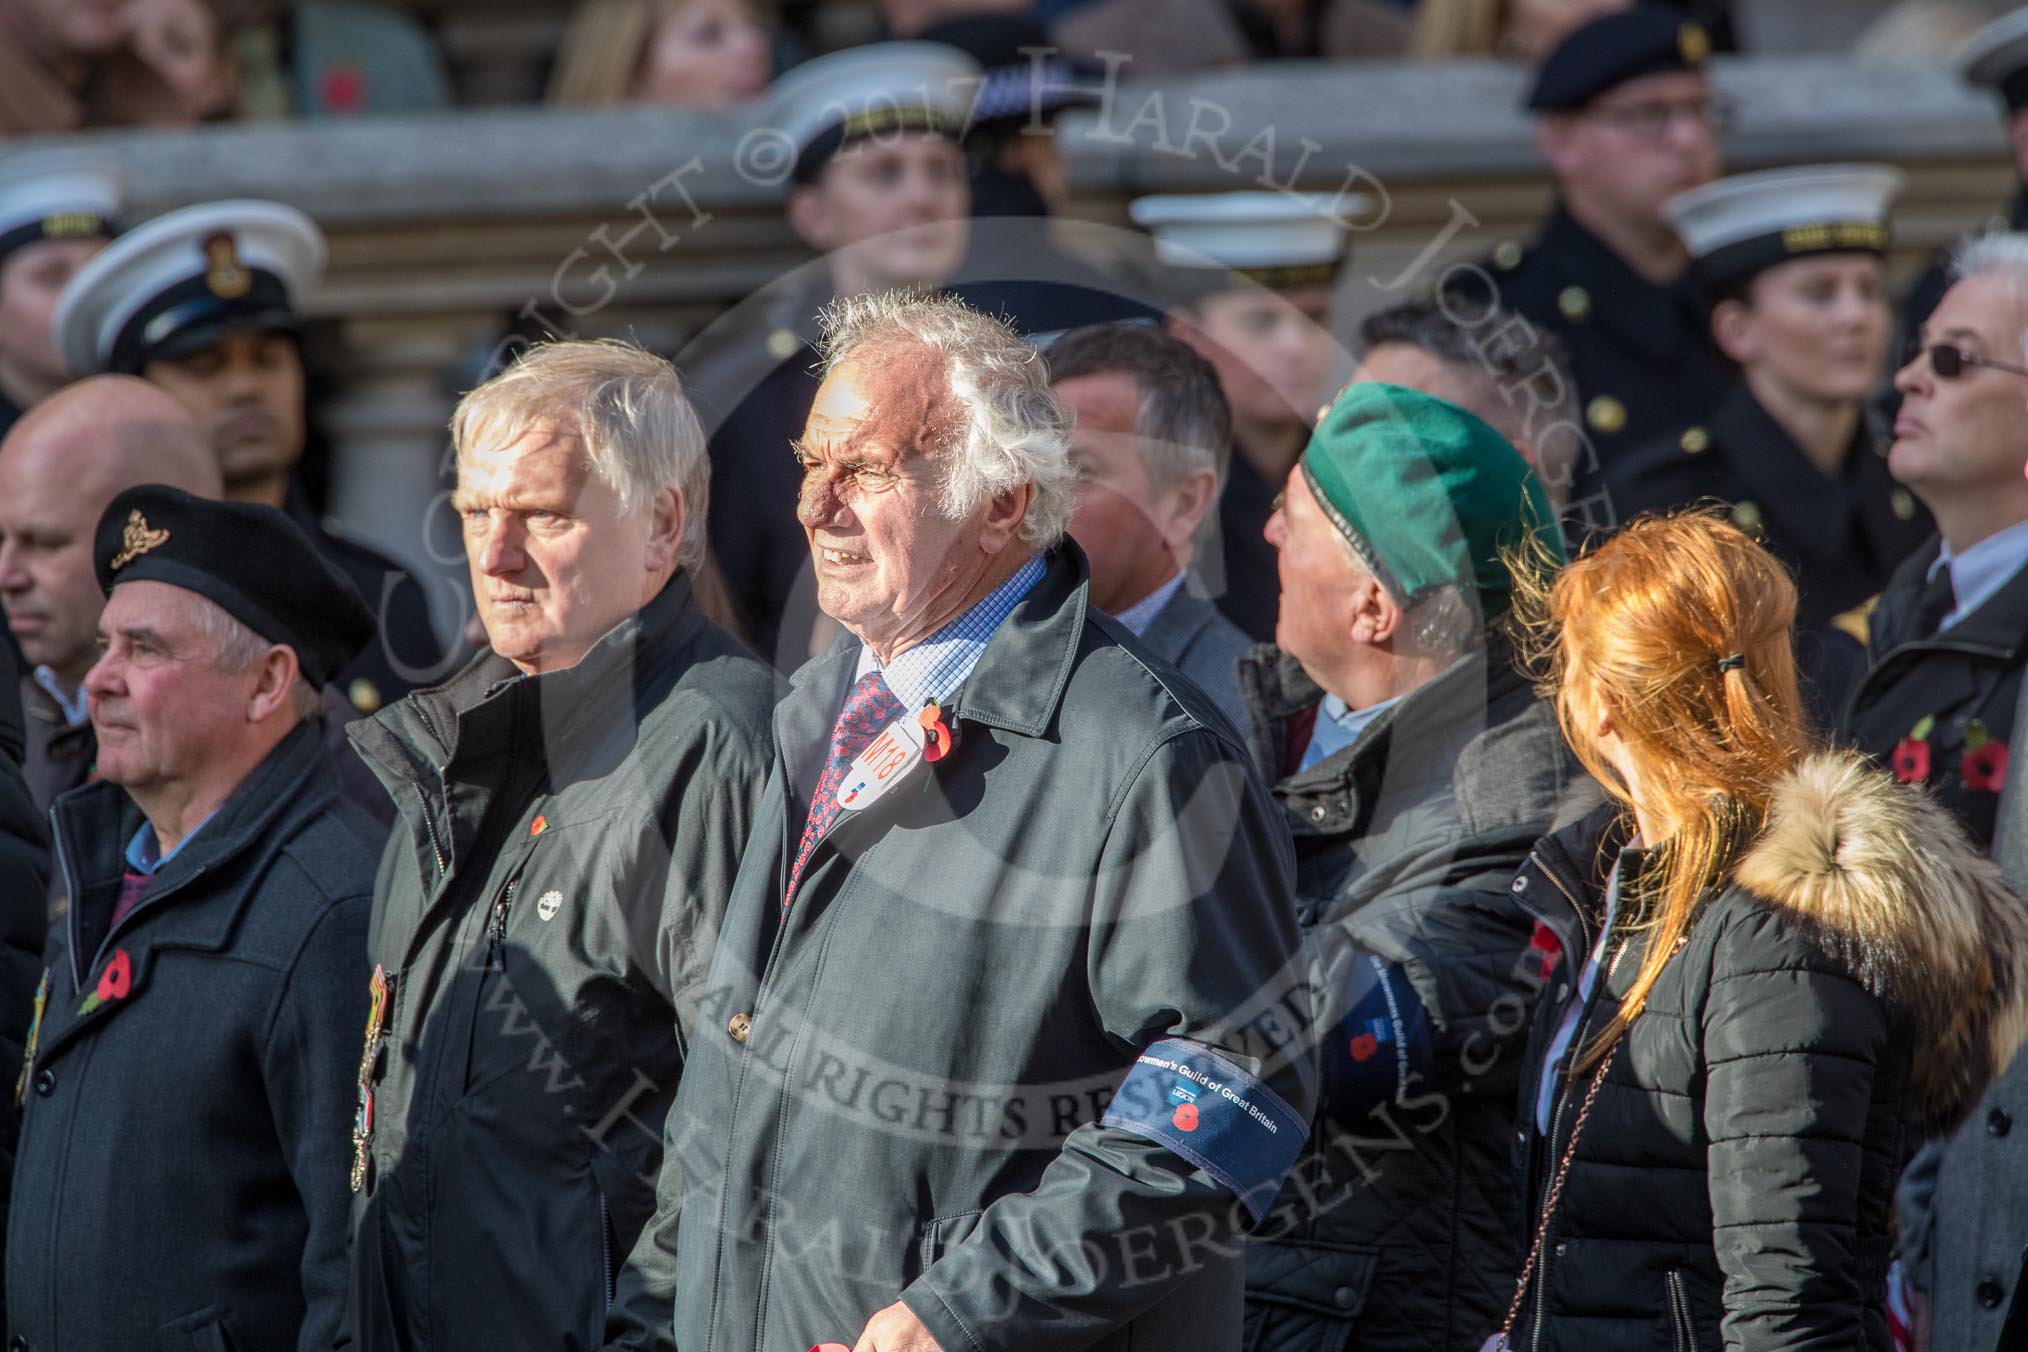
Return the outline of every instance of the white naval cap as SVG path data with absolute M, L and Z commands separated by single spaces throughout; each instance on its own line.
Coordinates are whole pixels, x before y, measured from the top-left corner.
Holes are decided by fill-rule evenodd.
M 1954 62 L 1964 79 L 1971 83 L 1993 88 L 2002 93 L 2010 109 L 2018 109 L 2028 103 L 2028 5 L 2015 9 L 1980 28 L 1967 39 L 1955 55 Z
M 1143 196 L 1129 205 L 1130 218 L 1153 235 L 1159 261 L 1180 269 L 1217 269 L 1275 289 L 1330 285 L 1344 257 L 1347 213 L 1362 209 L 1364 197 L 1250 191 L 1215 194 Z
M 296 298 L 319 278 L 326 257 L 324 236 L 310 218 L 293 207 L 267 201 L 237 200 L 202 204 L 171 212 L 125 233 L 77 273 L 61 295 L 53 318 L 60 352 L 76 377 L 109 372 L 138 374 L 150 360 L 193 353 L 238 330 L 292 328 L 297 321 Z
M 915 132 L 962 137 L 985 76 L 979 63 L 959 49 L 933 42 L 885 42 L 852 48 L 821 56 L 791 69 L 771 86 L 768 107 L 769 123 L 789 138 L 795 156 L 794 179 L 801 184 L 812 181 L 832 154 L 853 140 Z
M 1884 164 L 1839 164 L 1776 169 L 1728 176 L 1671 198 L 1663 209 L 1691 256 L 1696 277 L 1707 288 L 1740 282 L 1775 264 L 1804 255 L 1832 252 L 1885 253 L 1888 243 L 1887 216 L 1905 180 L 1901 171 Z
M 121 203 L 121 178 L 110 164 L 66 151 L 44 151 L 12 156 L 0 161 L 0 258 L 26 245 L 52 239 L 109 238 L 116 233 L 115 221 Z

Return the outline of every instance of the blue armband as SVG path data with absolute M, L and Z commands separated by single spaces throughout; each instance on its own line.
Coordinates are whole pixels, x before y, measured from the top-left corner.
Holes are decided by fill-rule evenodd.
M 1320 1060 L 1320 1101 L 1325 1112 L 1338 1121 L 1362 1122 L 1381 1105 L 1394 1102 L 1416 1082 L 1430 1077 L 1434 1062 L 1427 1011 L 1401 969 L 1365 954 L 1355 963 L 1353 985 L 1342 997 L 1350 1011 L 1325 1037 Z
M 1243 1199 L 1256 1224 L 1266 1214 L 1306 1140 L 1309 1126 L 1272 1089 L 1209 1047 L 1183 1039 L 1165 1037 L 1144 1050 L 1112 1100 L 1101 1125 L 1134 1132 L 1173 1151 Z

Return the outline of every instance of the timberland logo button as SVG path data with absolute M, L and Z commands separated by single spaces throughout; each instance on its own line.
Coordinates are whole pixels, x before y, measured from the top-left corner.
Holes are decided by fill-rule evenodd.
M 540 919 L 545 922 L 552 920 L 560 907 L 563 898 L 560 890 L 552 889 L 543 893 L 538 899 L 537 912 Z

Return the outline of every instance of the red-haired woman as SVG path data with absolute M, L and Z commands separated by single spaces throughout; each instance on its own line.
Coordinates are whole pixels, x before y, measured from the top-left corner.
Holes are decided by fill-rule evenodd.
M 1916 1139 L 1956 1124 L 2028 1027 L 2028 915 L 1944 811 L 1856 758 L 1813 747 L 1800 708 L 1790 643 L 1797 593 L 1782 566 L 1728 522 L 1696 513 L 1640 520 L 1545 584 L 1524 611 L 1541 624 L 1544 680 L 1574 751 L 1607 791 L 1609 804 L 1578 825 L 1540 841 L 1513 888 L 1544 928 L 1546 994 L 1533 1030 L 1521 1108 L 1528 1254 L 1509 1327 L 1515 1349 L 1887 1349 L 1884 1301 L 1892 1185 Z

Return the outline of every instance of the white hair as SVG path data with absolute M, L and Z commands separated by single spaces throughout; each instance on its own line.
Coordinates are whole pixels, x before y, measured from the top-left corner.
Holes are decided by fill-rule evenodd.
M 190 596 L 190 616 L 195 626 L 209 640 L 214 667 L 224 672 L 240 673 L 249 669 L 272 649 L 281 645 L 261 636 L 209 598 L 193 592 Z M 295 712 L 300 719 L 319 712 L 322 698 L 301 674 L 299 657 L 299 674 L 290 693 Z
M 1053 548 L 1065 535 L 1075 504 L 1075 474 L 1069 455 L 1068 418 L 1050 388 L 1042 357 L 1005 325 L 946 295 L 896 290 L 835 301 L 821 316 L 823 369 L 829 373 L 868 342 L 903 342 L 930 351 L 941 359 L 946 389 L 956 408 L 956 425 L 937 454 L 941 470 L 940 508 L 949 520 L 963 518 L 998 496 L 1030 484 L 1033 492 L 1019 537 L 1038 551 Z
M 639 509 L 667 487 L 677 488 L 683 503 L 684 519 L 676 562 L 693 571 L 705 561 L 710 469 L 705 436 L 674 365 L 632 344 L 616 340 L 545 342 L 531 347 L 504 372 L 463 396 L 450 421 L 453 442 L 460 460 L 478 438 L 505 442 L 538 424 L 576 436 L 595 474 L 615 493 L 623 514 Z
M 2028 232 L 1992 229 L 1966 238 L 1954 248 L 1950 259 L 1949 276 L 1953 282 L 1979 275 L 2001 274 L 2018 290 L 2028 296 Z

